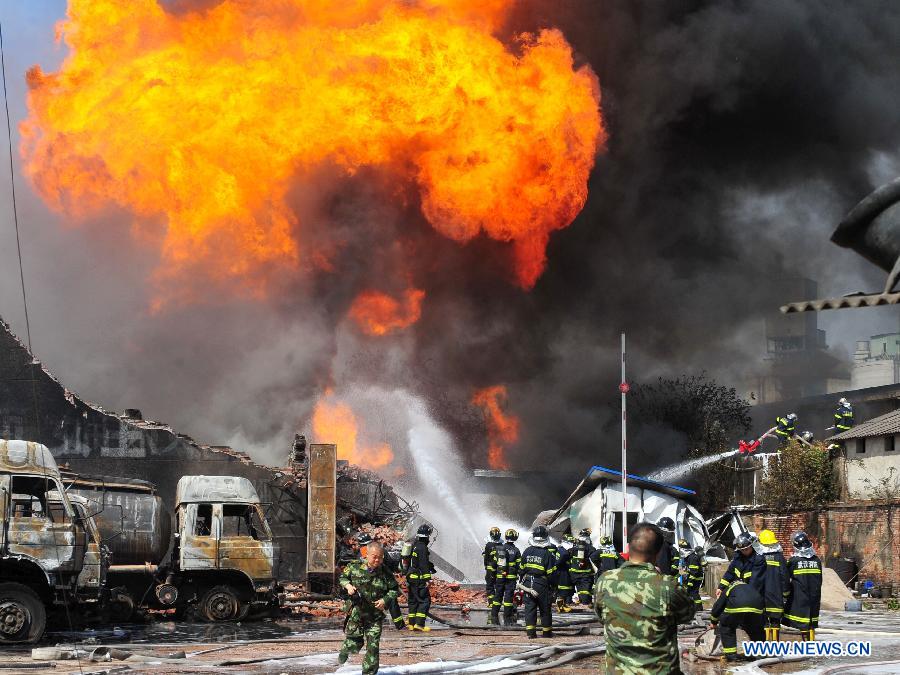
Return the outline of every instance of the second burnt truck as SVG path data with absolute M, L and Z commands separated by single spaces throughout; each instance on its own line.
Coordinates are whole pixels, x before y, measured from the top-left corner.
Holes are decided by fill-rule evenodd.
M 107 575 L 110 614 L 119 621 L 125 621 L 140 609 L 173 609 L 176 617 L 191 616 L 210 621 L 242 620 L 253 614 L 266 612 L 278 606 L 278 589 L 274 576 L 275 553 L 273 539 L 255 487 L 244 477 L 191 475 L 182 477 L 177 483 L 173 521 L 152 485 L 144 481 L 90 478 L 76 478 L 69 490 L 101 504 L 95 519 L 112 552 Z

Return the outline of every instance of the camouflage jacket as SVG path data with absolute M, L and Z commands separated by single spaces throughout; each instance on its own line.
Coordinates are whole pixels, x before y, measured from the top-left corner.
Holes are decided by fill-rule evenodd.
M 349 599 L 345 604 L 345 611 L 356 612 L 362 617 L 376 619 L 383 616 L 383 612 L 374 608 L 374 603 L 380 599 L 391 600 L 396 600 L 399 594 L 399 587 L 393 574 L 383 565 L 373 572 L 369 571 L 364 560 L 355 560 L 347 564 L 340 576 L 339 584 L 342 589 L 348 584 L 352 584 L 358 591 L 362 597 L 362 602 L 357 606 Z
M 658 573 L 652 563 L 638 563 L 627 561 L 619 568 L 605 572 L 597 580 L 594 591 L 595 611 L 604 624 L 606 643 L 606 658 L 605 673 L 680 673 L 677 637 L 677 625 L 692 620 L 695 609 L 694 602 L 685 589 L 679 588 L 675 578 Z

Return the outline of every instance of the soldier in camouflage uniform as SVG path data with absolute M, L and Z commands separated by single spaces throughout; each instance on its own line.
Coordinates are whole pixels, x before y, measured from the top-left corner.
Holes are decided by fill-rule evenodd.
M 345 639 L 340 650 L 338 659 L 340 664 L 344 664 L 351 653 L 358 653 L 365 642 L 366 653 L 362 663 L 362 674 L 367 675 L 377 673 L 379 665 L 379 646 L 386 603 L 396 600 L 399 593 L 399 587 L 392 573 L 383 565 L 384 555 L 383 547 L 377 541 L 368 544 L 366 561 L 356 560 L 348 563 L 341 574 L 339 583 L 349 597 L 344 610 L 348 612 L 345 624 Z
M 594 591 L 594 608 L 604 625 L 606 648 L 604 672 L 622 674 L 661 674 L 680 673 L 677 634 L 678 624 L 690 622 L 696 609 L 693 600 L 672 576 L 660 574 L 656 569 L 654 563 L 664 543 L 663 534 L 657 526 L 650 523 L 637 523 L 629 533 L 629 559 L 617 569 L 607 571 L 598 578 Z

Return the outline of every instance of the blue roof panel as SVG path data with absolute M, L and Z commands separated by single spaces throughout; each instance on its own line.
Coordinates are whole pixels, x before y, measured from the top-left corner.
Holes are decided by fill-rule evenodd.
M 696 495 L 695 491 L 684 487 L 662 483 L 646 477 L 629 473 L 627 476 L 628 481 L 635 483 L 643 487 L 654 489 L 663 492 L 674 492 L 684 496 L 691 495 Z M 587 473 L 585 480 L 598 479 L 604 477 L 615 478 L 621 481 L 622 471 L 600 466 L 593 466 Z

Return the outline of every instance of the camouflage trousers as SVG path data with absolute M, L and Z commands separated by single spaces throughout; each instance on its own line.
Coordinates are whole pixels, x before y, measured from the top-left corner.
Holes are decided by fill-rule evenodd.
M 367 675 L 372 675 L 378 672 L 379 664 L 379 646 L 384 616 L 383 614 L 377 617 L 362 616 L 354 609 L 349 616 L 345 625 L 345 639 L 340 650 L 339 660 L 343 664 L 351 654 L 359 653 L 365 643 L 366 650 L 362 663 L 362 674 Z

